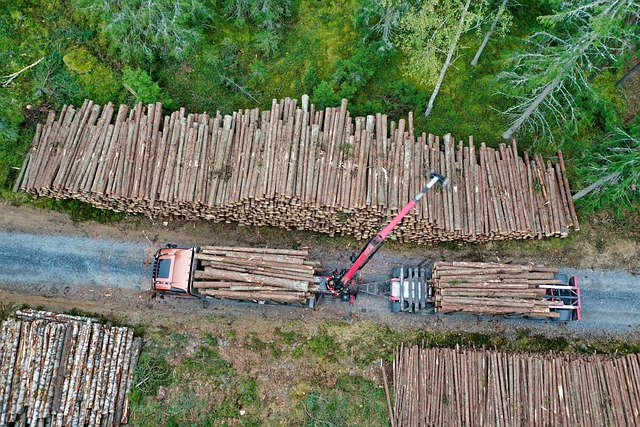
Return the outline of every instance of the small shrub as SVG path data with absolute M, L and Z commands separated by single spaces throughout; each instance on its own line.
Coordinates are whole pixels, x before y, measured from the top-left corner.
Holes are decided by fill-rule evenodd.
M 176 104 L 167 91 L 161 88 L 158 83 L 153 80 L 146 71 L 139 69 L 134 69 L 126 68 L 123 72 L 123 83 L 127 89 L 131 91 L 136 103 L 141 102 L 144 104 L 149 104 L 158 102 L 162 102 L 164 108 L 171 109 L 175 108 Z

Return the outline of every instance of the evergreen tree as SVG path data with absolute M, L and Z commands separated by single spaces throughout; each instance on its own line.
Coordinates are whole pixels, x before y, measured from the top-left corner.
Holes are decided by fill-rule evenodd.
M 101 21 L 101 29 L 111 44 L 111 48 L 130 64 L 138 65 L 164 58 L 182 59 L 192 51 L 202 37 L 202 29 L 207 20 L 212 18 L 213 11 L 207 8 L 204 3 L 198 0 L 126 0 L 93 2 L 89 0 L 78 0 L 82 10 L 95 13 Z
M 505 112 L 512 120 L 512 125 L 502 134 L 503 138 L 508 139 L 524 125 L 530 129 L 539 128 L 543 133 L 549 133 L 549 119 L 558 123 L 575 121 L 577 116 L 576 107 L 576 96 L 593 91 L 589 81 L 603 69 L 615 65 L 622 53 L 630 48 L 633 41 L 637 42 L 640 35 L 637 21 L 640 16 L 640 3 L 636 0 L 574 0 L 556 2 L 556 13 L 538 18 L 545 28 L 531 36 L 528 41 L 530 48 L 527 52 L 517 53 L 512 58 L 512 69 L 501 74 L 499 78 L 506 82 L 506 94 L 516 99 L 517 103 Z

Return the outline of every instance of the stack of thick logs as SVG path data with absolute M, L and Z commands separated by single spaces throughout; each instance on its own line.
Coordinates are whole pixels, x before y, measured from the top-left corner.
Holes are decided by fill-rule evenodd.
M 469 349 L 418 348 L 414 346 L 398 348 L 394 362 L 395 425 L 399 427 L 408 426 L 500 426 L 510 427 L 565 426 L 640 426 L 640 359 L 638 353 L 619 357 L 509 353 Z
M 194 278 L 194 286 L 201 294 L 218 298 L 281 302 L 294 302 L 305 303 L 306 299 L 315 295 L 314 274 L 320 267 L 318 263 L 308 260 L 308 251 L 296 250 L 203 246 L 196 255 L 198 266 Z
M 132 382 L 140 347 L 140 339 L 134 338 L 132 329 L 121 327 L 112 327 L 101 325 L 94 319 L 28 310 L 17 312 L 17 318 L 4 321 L 0 327 L 0 426 L 14 425 L 27 426 L 111 426 L 126 423 L 128 415 L 128 394 Z
M 443 313 L 461 312 L 477 314 L 503 315 L 523 315 L 531 317 L 539 317 L 558 318 L 559 314 L 549 309 L 555 305 L 564 305 L 561 301 L 543 299 L 547 289 L 541 289 L 540 285 L 562 284 L 561 280 L 553 279 L 557 269 L 528 265 L 470 262 L 435 262 L 433 270 L 433 285 L 435 293 L 435 311 Z
M 240 110 L 230 115 L 187 114 L 184 108 L 164 117 L 161 103 L 115 109 L 111 103 L 103 108 L 88 100 L 79 108 L 65 106 L 57 117 L 52 111 L 44 125 L 38 125 L 32 146 L 14 187 L 38 196 L 79 199 L 100 208 L 155 216 L 162 215 L 272 226 L 370 238 L 426 185 L 430 169 L 437 171 L 452 179 L 449 188 L 432 190 L 393 232 L 397 240 L 424 243 L 447 241 L 484 241 L 500 239 L 566 236 L 570 227 L 579 228 L 561 152 L 554 164 L 538 155 L 520 157 L 515 141 L 492 148 L 480 144 L 457 142 L 452 135 L 438 136 L 414 133 L 412 114 L 396 123 L 383 114 L 351 118 L 345 99 L 339 107 L 317 111 L 304 95 L 300 107 L 295 99 L 274 100 L 270 110 Z

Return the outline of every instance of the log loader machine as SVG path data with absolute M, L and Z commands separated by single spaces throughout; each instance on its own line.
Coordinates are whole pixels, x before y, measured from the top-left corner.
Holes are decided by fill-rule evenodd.
M 364 267 L 380 248 L 393 230 L 402 220 L 418 203 L 432 187 L 439 182 L 443 187 L 449 184 L 448 178 L 432 170 L 429 174 L 430 181 L 413 199 L 409 201 L 395 217 L 384 227 L 377 234 L 373 236 L 356 257 L 353 257 L 353 265 L 347 270 L 335 271 L 328 277 L 321 284 L 318 288 L 318 294 L 327 294 L 336 296 L 349 301 L 350 311 L 349 319 L 351 318 L 353 307 L 357 293 L 356 278 L 358 272 Z
M 412 200 L 408 202 L 390 223 L 381 229 L 381 231 L 371 238 L 354 261 L 350 269 L 334 272 L 329 276 L 318 278 L 315 297 L 326 294 L 342 298 L 348 301 L 353 305 L 357 291 L 355 284 L 357 274 L 378 250 L 393 230 L 435 184 L 439 182 L 444 186 L 448 184 L 448 179 L 432 170 L 429 175 L 430 181 Z M 176 245 L 170 244 L 158 250 L 154 258 L 152 290 L 163 294 L 182 296 L 203 297 L 194 285 L 194 276 L 199 267 L 195 255 L 199 251 L 198 247 L 180 247 Z M 307 305 L 313 307 L 315 298 L 309 298 Z

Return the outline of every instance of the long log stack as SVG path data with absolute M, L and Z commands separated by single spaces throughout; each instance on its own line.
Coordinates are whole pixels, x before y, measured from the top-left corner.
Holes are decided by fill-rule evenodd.
M 539 285 L 560 285 L 563 281 L 553 279 L 557 269 L 530 265 L 472 262 L 435 262 L 433 270 L 432 282 L 435 296 L 435 311 L 443 313 L 462 312 L 466 313 L 498 315 L 503 314 L 553 318 L 560 317 L 559 313 L 551 311 L 550 307 L 564 305 L 560 302 L 543 298 L 547 291 Z
M 296 250 L 203 246 L 196 255 L 198 265 L 194 278 L 194 286 L 201 294 L 218 298 L 265 301 L 305 303 L 307 299 L 315 295 L 314 275 L 321 267 L 318 263 L 307 259 L 308 250 Z
M 419 348 L 414 347 L 401 347 L 397 350 L 393 366 L 395 404 L 394 413 L 396 426 L 502 426 L 506 427 L 569 426 L 640 426 L 640 357 L 637 353 L 619 357 L 508 353 L 472 349 Z
M 126 423 L 128 415 L 128 396 L 141 344 L 139 338 L 133 338 L 133 329 L 122 327 L 112 327 L 101 325 L 94 319 L 38 311 L 26 310 L 17 312 L 16 318 L 4 321 L 0 326 L 0 426 L 114 426 Z
M 443 241 L 467 241 L 480 242 L 503 239 L 566 236 L 570 227 L 579 228 L 561 152 L 554 164 L 538 155 L 519 157 L 516 141 L 492 149 L 483 143 L 478 147 L 470 136 L 467 145 L 450 135 L 440 136 L 415 133 L 412 114 L 396 123 L 383 114 L 351 118 L 345 99 L 339 107 L 316 111 L 305 94 L 300 106 L 295 99 L 273 100 L 270 110 L 240 110 L 230 115 L 187 114 L 184 108 L 164 117 L 161 104 L 121 106 L 116 111 L 112 103 L 102 107 L 88 100 L 79 108 L 65 105 L 58 117 L 51 111 L 45 125 L 39 125 L 15 186 L 36 196 L 79 199 L 100 208 L 155 216 L 162 215 L 271 226 L 369 238 L 385 224 L 428 182 L 428 171 L 433 169 L 451 178 L 452 186 L 431 191 L 394 231 L 395 239 L 428 244 Z

